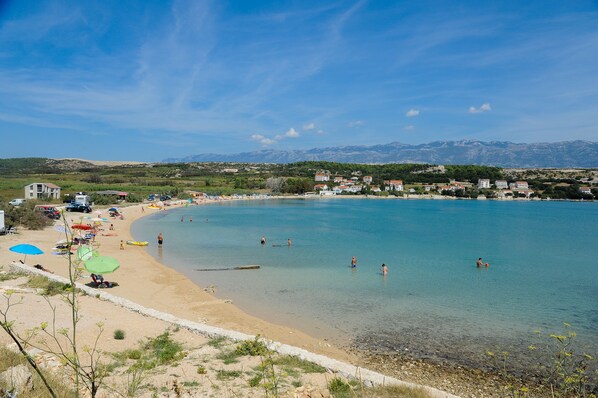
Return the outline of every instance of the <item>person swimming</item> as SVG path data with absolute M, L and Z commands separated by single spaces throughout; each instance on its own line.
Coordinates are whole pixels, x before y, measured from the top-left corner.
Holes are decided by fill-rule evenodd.
M 479 258 L 477 261 L 476 265 L 478 268 L 482 267 L 483 263 L 482 258 Z

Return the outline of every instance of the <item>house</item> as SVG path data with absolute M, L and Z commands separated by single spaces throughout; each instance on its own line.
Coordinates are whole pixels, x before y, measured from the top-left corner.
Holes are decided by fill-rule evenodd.
M 496 188 L 499 189 L 508 189 L 508 184 L 506 180 L 496 180 L 495 183 Z
M 333 191 L 337 194 L 339 194 L 343 192 L 345 192 L 350 188 L 346 185 L 342 185 L 334 187 Z
M 326 191 L 330 188 L 325 184 L 317 184 L 315 185 L 314 186 L 314 190 L 317 191 Z
M 324 182 L 329 181 L 329 174 L 325 173 L 316 173 L 315 176 L 315 181 L 320 182 Z
M 332 196 L 336 195 L 335 191 L 327 190 L 323 190 L 319 192 L 320 196 Z
M 588 195 L 592 195 L 591 188 L 589 187 L 580 187 L 579 190 L 581 194 Z
M 435 190 L 436 188 L 436 186 L 432 185 L 425 185 L 424 188 L 425 192 L 429 192 Z
M 61 188 L 54 184 L 50 183 L 34 183 L 27 185 L 24 189 L 24 199 L 59 199 L 61 194 Z
M 120 199 L 124 200 L 128 196 L 127 192 L 118 191 L 114 190 L 108 190 L 104 191 L 96 191 L 95 193 L 99 195 L 106 196 L 114 196 Z
M 515 181 L 517 182 L 510 183 L 509 186 L 511 190 L 528 190 L 529 188 L 527 181 Z
M 363 182 L 367 184 L 368 184 L 372 183 L 373 179 L 373 177 L 371 176 L 364 176 L 363 178 Z
M 344 177 L 340 176 L 335 176 L 334 179 L 334 183 L 342 183 L 344 181 Z
M 389 191 L 403 191 L 403 181 L 401 180 L 388 180 L 384 182 L 387 185 L 386 190 Z
M 478 189 L 487 189 L 491 187 L 489 179 L 478 179 L 478 181 L 477 185 Z
M 381 192 L 381 190 L 379 186 L 377 185 L 371 185 L 370 188 L 372 192 Z

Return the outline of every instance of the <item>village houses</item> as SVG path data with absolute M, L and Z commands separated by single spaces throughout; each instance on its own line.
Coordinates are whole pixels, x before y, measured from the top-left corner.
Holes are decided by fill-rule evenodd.
M 498 189 L 508 189 L 508 184 L 506 180 L 496 180 L 495 183 L 495 187 Z
M 477 185 L 478 189 L 488 189 L 491 187 L 490 180 L 488 179 L 478 179 L 478 181 Z
M 404 189 L 402 180 L 385 180 L 384 183 L 386 186 L 386 191 L 403 191 Z

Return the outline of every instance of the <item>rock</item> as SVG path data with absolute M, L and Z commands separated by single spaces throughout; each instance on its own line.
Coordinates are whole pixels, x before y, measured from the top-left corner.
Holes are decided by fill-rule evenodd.
M 4 384 L 14 391 L 19 392 L 29 391 L 33 389 L 33 377 L 31 373 L 26 365 L 19 365 L 10 368 L 0 374 L 0 383 Z

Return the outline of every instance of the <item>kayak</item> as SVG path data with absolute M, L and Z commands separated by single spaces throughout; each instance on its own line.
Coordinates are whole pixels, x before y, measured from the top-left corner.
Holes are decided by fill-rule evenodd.
M 148 244 L 148 242 L 146 241 L 135 241 L 129 240 L 125 242 L 129 245 L 143 246 L 147 246 Z
M 161 207 L 159 206 L 154 205 L 150 205 L 146 207 L 149 209 L 161 209 Z

